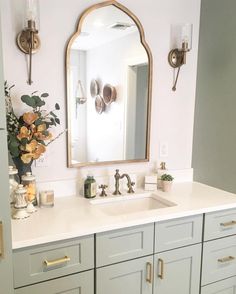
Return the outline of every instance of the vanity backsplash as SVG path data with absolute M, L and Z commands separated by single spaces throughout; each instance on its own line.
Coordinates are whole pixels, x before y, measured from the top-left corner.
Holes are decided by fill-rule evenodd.
M 104 184 L 108 186 L 107 190 L 109 194 L 110 193 L 114 192 L 115 186 L 115 181 L 114 177 L 115 171 L 115 167 L 114 170 L 107 170 L 102 172 L 97 170 L 88 170 L 83 169 L 77 179 L 63 179 L 55 181 L 38 181 L 37 184 L 38 190 L 54 190 L 55 198 L 76 195 L 83 196 L 83 189 L 84 181 L 88 174 L 93 174 L 94 177 L 98 186 Z M 131 181 L 135 182 L 134 190 L 139 189 L 144 189 L 144 179 L 145 175 L 151 174 L 155 174 L 153 171 L 153 173 L 148 170 L 142 169 L 142 172 L 138 171 L 138 167 L 135 173 L 134 171 L 131 172 L 127 167 L 124 169 L 120 169 L 120 173 L 128 173 L 131 179 Z M 185 169 L 181 170 L 167 170 L 174 178 L 174 182 L 191 182 L 193 179 L 193 169 Z M 127 183 L 126 179 L 121 179 L 120 184 L 121 192 L 125 193 L 127 189 Z

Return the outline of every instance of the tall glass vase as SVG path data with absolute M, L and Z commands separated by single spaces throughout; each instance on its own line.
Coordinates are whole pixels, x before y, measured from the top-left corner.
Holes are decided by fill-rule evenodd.
M 20 157 L 16 157 L 12 158 L 12 159 L 15 165 L 18 170 L 18 174 L 20 179 L 20 184 L 21 182 L 22 176 L 26 174 L 26 172 L 32 172 L 32 167 L 31 169 L 33 161 L 32 159 L 30 162 L 31 163 L 24 163 L 21 159 Z

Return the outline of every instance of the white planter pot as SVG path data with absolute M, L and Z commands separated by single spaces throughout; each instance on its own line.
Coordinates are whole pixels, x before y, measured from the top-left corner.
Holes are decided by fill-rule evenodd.
M 169 192 L 171 189 L 172 185 L 172 181 L 162 181 L 162 188 L 164 192 Z

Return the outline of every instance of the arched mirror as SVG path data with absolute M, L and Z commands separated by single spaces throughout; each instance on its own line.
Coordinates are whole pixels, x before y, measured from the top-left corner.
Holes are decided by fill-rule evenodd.
M 138 19 L 127 9 L 115 1 L 108 1 L 93 6 L 86 10 L 79 19 L 78 29 L 69 42 L 66 56 L 68 131 L 68 167 L 75 167 L 102 164 L 149 161 L 149 153 L 150 121 L 152 66 L 152 57 L 148 46 L 145 41 L 143 29 Z

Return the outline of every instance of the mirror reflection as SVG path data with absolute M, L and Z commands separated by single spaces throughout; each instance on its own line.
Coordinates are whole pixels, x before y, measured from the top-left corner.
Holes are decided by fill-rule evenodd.
M 93 8 L 81 18 L 78 31 L 72 38 L 68 46 L 67 59 L 68 115 L 68 138 L 69 166 L 81 166 L 90 164 L 129 161 L 143 161 L 148 159 L 150 87 L 150 58 L 147 50 L 142 43 L 142 35 L 134 19 L 115 5 L 110 5 L 102 7 Z

